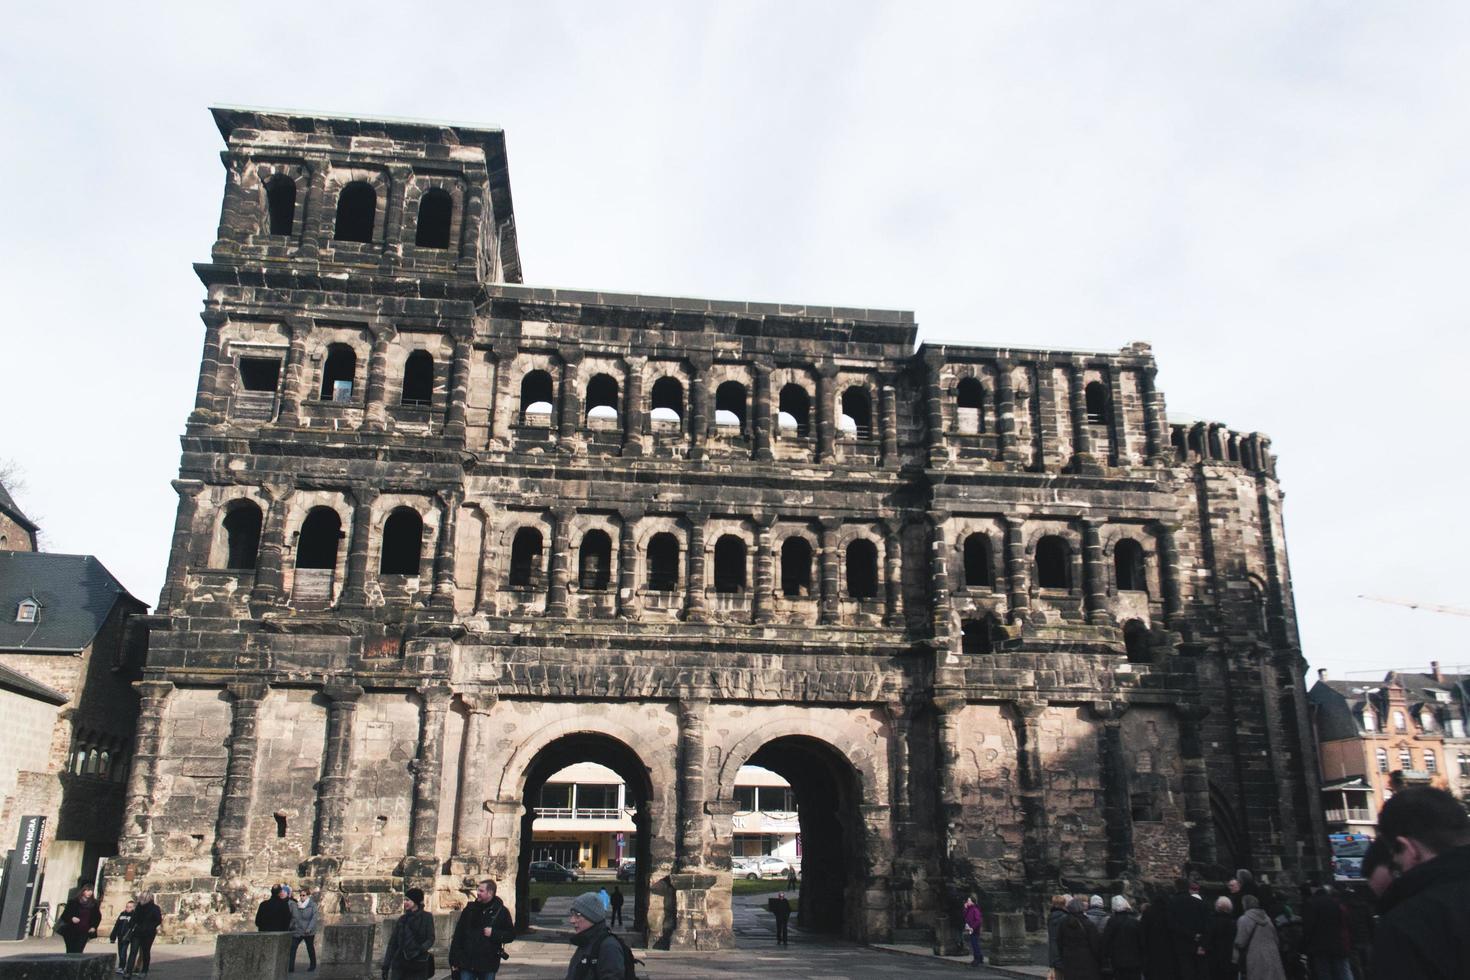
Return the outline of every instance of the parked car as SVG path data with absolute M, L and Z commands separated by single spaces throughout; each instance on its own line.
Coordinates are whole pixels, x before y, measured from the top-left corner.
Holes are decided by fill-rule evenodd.
M 578 872 L 567 868 L 555 861 L 532 861 L 529 870 L 530 881 L 560 882 L 577 881 L 580 877 Z
M 636 867 L 636 859 L 631 859 L 623 862 L 619 867 L 617 871 L 616 877 L 618 881 L 630 882 L 635 880 L 637 872 Z
M 787 875 L 791 866 L 788 861 L 779 857 L 770 856 L 759 859 L 757 865 L 761 877 L 778 877 Z
M 738 858 L 732 860 L 732 869 L 735 877 L 754 880 L 764 877 L 778 877 L 787 875 L 790 864 L 784 859 L 772 856 L 757 858 Z

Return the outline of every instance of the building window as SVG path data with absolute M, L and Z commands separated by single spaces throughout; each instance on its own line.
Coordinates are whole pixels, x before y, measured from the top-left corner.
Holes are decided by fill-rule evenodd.
M 1065 539 L 1057 535 L 1047 535 L 1040 540 L 1036 549 L 1036 560 L 1037 583 L 1041 589 L 1070 589 L 1071 555 L 1070 549 Z
M 1374 732 L 1377 730 L 1376 723 L 1376 716 L 1371 707 L 1365 706 L 1362 712 L 1362 724 L 1365 732 Z
M 1412 770 L 1414 767 L 1412 761 L 1412 756 L 1411 751 L 1407 748 L 1401 748 L 1399 751 L 1399 762 L 1401 770 Z
M 756 808 L 756 788 L 752 786 L 736 786 L 734 790 L 734 798 L 736 806 L 736 812 L 747 813 L 754 812 Z
M 1460 753 L 1458 757 L 1458 764 L 1461 778 L 1470 778 L 1470 754 Z
M 743 432 L 746 420 L 746 387 L 737 381 L 726 381 L 716 389 L 715 422 L 717 428 L 734 428 Z
M 964 584 L 967 589 L 992 588 L 992 564 L 991 543 L 988 535 L 982 532 L 975 532 L 965 538 L 963 549 Z
M 435 188 L 426 192 L 420 202 L 416 231 L 415 244 L 419 247 L 437 249 L 448 249 L 450 242 L 450 231 L 453 202 L 451 195 L 443 189 Z
M 1149 643 L 1149 628 L 1140 620 L 1134 619 L 1128 621 L 1124 627 L 1124 639 L 1126 655 L 1129 662 L 1139 664 L 1151 663 L 1152 659 Z
M 516 532 L 512 545 L 509 580 L 509 586 L 513 589 L 534 589 L 539 582 L 542 562 L 543 543 L 542 534 L 537 528 L 523 527 Z
M 415 350 L 409 354 L 405 361 L 401 398 L 402 404 L 412 406 L 426 406 L 431 404 L 434 385 L 434 365 L 432 355 L 426 350 Z
M 334 343 L 329 345 L 323 370 L 320 397 L 323 401 L 346 403 L 352 401 L 356 364 L 356 354 L 352 347 L 343 343 Z
M 746 587 L 746 545 L 742 539 L 734 535 L 727 534 L 720 537 L 715 544 L 714 555 L 714 583 L 716 592 L 724 594 L 739 594 L 744 592 Z
M 1389 759 L 1387 750 L 1383 748 L 1376 748 L 1375 753 L 1377 768 L 1380 773 L 1385 773 L 1389 772 Z
M 648 570 L 647 588 L 652 591 L 671 592 L 677 589 L 679 574 L 679 541 L 672 533 L 663 532 L 653 536 L 649 542 L 647 550 Z
M 617 382 L 609 375 L 604 373 L 592 377 L 587 385 L 585 398 L 586 402 L 586 419 L 589 426 L 599 423 L 608 424 L 616 423 L 618 416 L 618 407 L 619 391 Z
M 1424 759 L 1424 770 L 1431 775 L 1437 773 L 1437 760 L 1436 753 L 1430 749 L 1425 749 L 1423 753 Z
M 376 192 L 370 184 L 362 181 L 353 181 L 341 189 L 338 199 L 334 236 L 336 240 L 369 243 L 372 239 L 376 209 Z
M 791 536 L 784 541 L 781 548 L 781 585 L 782 595 L 788 598 L 799 598 L 808 597 L 811 593 L 811 570 L 813 553 L 809 542 L 799 536 Z
M 1123 539 L 1116 544 L 1114 558 L 1117 587 L 1118 591 L 1147 591 L 1143 548 L 1137 541 L 1132 539 Z
M 961 652 L 967 655 L 983 655 L 995 652 L 992 629 L 994 624 L 992 617 L 987 616 L 980 620 L 967 620 L 962 623 Z
M 1102 383 L 1095 381 L 1085 385 L 1085 403 L 1087 423 L 1095 425 L 1105 424 L 1107 414 L 1108 400 L 1107 390 Z
M 551 376 L 545 370 L 532 370 L 524 376 L 521 386 L 521 423 L 526 426 L 539 427 L 548 427 L 551 421 L 553 390 Z
M 666 376 L 655 381 L 651 391 L 651 410 L 650 417 L 654 433 L 663 429 L 678 432 L 682 427 L 682 417 L 684 410 L 684 392 L 682 384 L 677 378 Z
M 269 234 L 277 236 L 290 236 L 293 228 L 297 188 L 294 180 L 284 174 L 277 174 L 270 178 L 266 185 Z
M 609 536 L 602 530 L 594 529 L 586 532 L 582 540 L 579 552 L 579 565 L 578 582 L 579 588 L 585 591 L 602 591 L 608 588 L 610 577 L 611 542 Z
M 1433 714 L 1427 708 L 1420 713 L 1420 721 L 1421 729 L 1425 732 L 1431 732 L 1435 730 L 1435 720 Z
M 29 623 L 36 622 L 38 618 L 40 605 L 35 599 L 27 599 L 20 602 L 17 608 L 16 622 Z
M 384 526 L 380 565 L 380 574 L 414 576 L 419 575 L 423 532 L 423 522 L 418 512 L 412 508 L 404 506 L 395 509 L 389 516 Z
M 238 570 L 251 570 L 256 567 L 262 524 L 262 515 L 260 507 L 251 501 L 243 500 L 234 503 L 224 517 L 223 524 L 227 541 L 227 569 Z
M 957 426 L 961 434 L 979 434 L 986 432 L 986 422 L 984 409 L 985 397 L 985 390 L 980 380 L 974 377 L 967 377 L 959 381 L 956 392 Z
M 258 357 L 241 357 L 236 364 L 242 390 L 249 392 L 274 393 L 278 387 L 281 365 L 280 358 Z
M 841 413 L 839 419 L 840 434 L 847 437 L 866 440 L 872 438 L 871 399 L 866 388 L 859 386 L 853 386 L 846 389 L 841 395 Z
M 1395 732 L 1404 734 L 1407 730 L 1406 715 L 1401 711 L 1395 710 L 1393 713 L 1393 719 Z
M 778 421 L 778 434 L 804 437 L 809 434 L 810 420 L 810 398 L 805 388 L 798 384 L 789 383 L 782 387 L 779 396 Z
M 876 598 L 878 588 L 878 556 L 876 547 L 873 542 L 865 539 L 856 539 L 849 544 L 846 553 L 847 590 L 849 597 L 860 600 Z
M 341 520 L 336 511 L 329 507 L 317 506 L 310 511 L 303 522 L 298 540 L 296 567 L 303 569 L 330 570 L 335 568 L 338 548 L 341 535 Z

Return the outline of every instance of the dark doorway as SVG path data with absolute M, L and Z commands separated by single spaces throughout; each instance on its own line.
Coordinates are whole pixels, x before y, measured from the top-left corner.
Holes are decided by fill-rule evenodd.
M 341 530 L 340 516 L 331 507 L 317 506 L 309 512 L 302 524 L 297 547 L 296 566 L 301 569 L 331 570 L 335 568 Z
M 512 545 L 508 585 L 511 589 L 526 590 L 533 590 L 540 587 L 543 558 L 543 536 L 539 529 L 531 527 L 522 527 L 515 534 Z
M 647 547 L 647 588 L 652 591 L 671 592 L 677 590 L 679 577 L 679 562 L 680 544 L 674 533 L 662 532 L 653 536 Z
M 813 552 L 810 543 L 800 536 L 792 536 L 783 543 L 781 549 L 781 587 L 783 596 L 790 598 L 803 598 L 811 595 Z
M 362 181 L 354 181 L 343 187 L 339 194 L 334 232 L 334 239 L 364 243 L 371 242 L 374 230 L 376 206 L 376 192 L 370 184 Z
M 419 247 L 437 249 L 445 249 L 449 248 L 453 200 L 448 192 L 438 187 L 426 192 L 421 199 L 416 230 L 415 244 Z
M 740 594 L 746 590 L 746 545 L 742 539 L 734 535 L 727 534 L 717 540 L 714 551 L 714 587 L 717 594 Z
M 380 574 L 414 576 L 419 575 L 423 532 L 422 518 L 417 511 L 407 506 L 397 508 L 389 515 L 383 530 L 380 564 Z
M 412 406 L 428 406 L 432 402 L 434 383 L 434 362 L 431 354 L 424 350 L 415 350 L 409 354 L 405 361 L 401 400 L 402 404 Z

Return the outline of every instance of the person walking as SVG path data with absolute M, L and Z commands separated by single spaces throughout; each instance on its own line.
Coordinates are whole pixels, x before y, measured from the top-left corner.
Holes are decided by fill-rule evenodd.
M 978 904 L 976 896 L 972 895 L 965 899 L 963 913 L 964 932 L 972 953 L 972 961 L 969 965 L 976 968 L 984 963 L 981 936 L 983 925 L 983 913 Z
M 598 894 L 599 899 L 603 904 L 605 913 L 611 910 L 611 898 L 605 887 L 599 887 Z
M 424 892 L 417 888 L 410 888 L 405 892 L 402 914 L 395 923 L 382 962 L 382 975 L 385 980 L 428 980 L 435 971 L 431 950 L 434 943 L 435 933 L 432 916 L 424 909 Z
M 1234 894 L 1230 896 L 1221 896 L 1215 900 L 1214 910 L 1208 924 L 1204 938 L 1204 947 L 1206 951 L 1206 967 L 1208 980 L 1236 980 L 1240 973 L 1235 963 L 1234 946 L 1237 928 L 1234 910 Z
M 574 932 L 571 940 L 575 947 L 566 975 L 566 980 L 634 980 L 626 974 L 623 943 L 609 930 L 605 920 L 605 909 L 596 893 L 587 891 L 573 900 L 569 920 Z
M 479 882 L 473 900 L 464 908 L 456 923 L 448 955 L 451 971 L 457 971 L 461 980 L 491 980 L 499 970 L 503 958 L 503 947 L 514 940 L 515 934 L 512 917 L 497 893 L 496 883 L 488 878 Z
M 288 963 L 288 972 L 295 972 L 295 964 L 298 947 L 304 943 L 307 950 L 309 960 L 308 973 L 317 970 L 317 956 L 315 948 L 315 937 L 319 927 L 319 911 L 317 903 L 313 901 L 310 887 L 302 886 L 295 902 L 288 903 L 292 916 L 292 938 L 290 955 Z
M 624 896 L 619 886 L 615 885 L 614 889 L 610 897 L 610 926 L 616 926 L 621 927 L 623 924 L 623 916 L 622 912 L 624 903 Z
M 67 954 L 79 954 L 83 952 L 88 941 L 95 936 L 101 923 L 101 913 L 91 885 L 84 885 L 63 906 L 59 916 L 56 931 L 63 937 Z
M 778 945 L 789 945 L 788 926 L 791 911 L 791 905 L 784 892 L 777 892 L 777 897 L 770 901 L 769 908 L 775 917 L 776 929 L 776 941 Z
M 1237 922 L 1234 943 L 1234 961 L 1248 980 L 1286 980 L 1282 962 L 1276 928 L 1267 914 L 1260 906 L 1257 896 L 1246 894 L 1241 900 L 1244 913 Z
M 1060 925 L 1066 918 L 1066 905 L 1070 901 L 1071 895 L 1052 895 L 1047 921 L 1048 953 L 1048 965 L 1054 970 L 1059 970 L 1061 961 L 1057 932 Z
M 162 925 L 162 914 L 151 893 L 143 892 L 138 895 L 132 921 L 132 940 L 125 975 L 129 977 L 147 977 L 151 964 L 151 948 Z
M 116 973 L 120 975 L 125 972 L 132 937 L 135 902 L 129 899 L 125 904 L 109 934 L 109 941 L 118 945 Z
M 797 890 L 798 880 L 798 875 L 795 865 L 788 863 L 786 872 L 787 886 L 787 890 L 794 892 Z
M 1142 923 L 1124 896 L 1119 895 L 1112 898 L 1112 913 L 1104 927 L 1101 940 L 1102 963 L 1111 968 L 1114 980 L 1142 980 L 1146 957 Z
M 258 932 L 290 932 L 292 928 L 292 915 L 289 901 L 284 895 L 284 886 L 278 884 L 272 886 L 269 897 L 259 904 L 254 922 Z
M 1067 904 L 1063 918 L 1057 926 L 1057 943 L 1060 961 L 1058 971 L 1065 980 L 1101 980 L 1100 934 L 1086 919 L 1087 901 L 1079 897 L 1074 897 Z
M 1348 959 L 1348 948 L 1345 916 L 1342 908 L 1327 886 L 1314 883 L 1313 892 L 1303 910 L 1302 951 L 1308 956 L 1313 980 L 1352 980 Z

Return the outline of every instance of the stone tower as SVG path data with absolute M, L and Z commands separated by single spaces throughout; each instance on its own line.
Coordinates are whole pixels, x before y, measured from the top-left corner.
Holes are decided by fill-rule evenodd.
M 227 178 L 217 244 L 198 272 L 207 290 L 199 392 L 183 438 L 178 515 L 165 587 L 152 625 L 125 839 L 109 871 L 109 902 L 146 884 L 183 929 L 247 914 L 269 881 L 308 879 L 323 888 L 327 915 L 385 914 L 407 882 L 424 886 L 439 910 L 460 905 L 468 882 L 490 874 L 525 921 L 531 812 L 545 778 L 572 761 L 596 761 L 619 772 L 636 804 L 636 926 L 655 944 L 712 949 L 732 942 L 730 849 L 736 770 L 753 762 L 787 777 L 802 811 L 804 925 L 872 941 L 933 935 L 951 944 L 959 892 L 1036 917 L 1052 890 L 1142 890 L 1191 868 L 1209 877 L 1243 865 L 1287 883 L 1325 867 L 1326 850 L 1273 460 L 1265 438 L 1210 423 L 1170 424 L 1146 344 L 1110 352 L 920 345 L 910 313 L 595 293 L 522 286 L 503 134 L 460 126 L 216 108 Z

